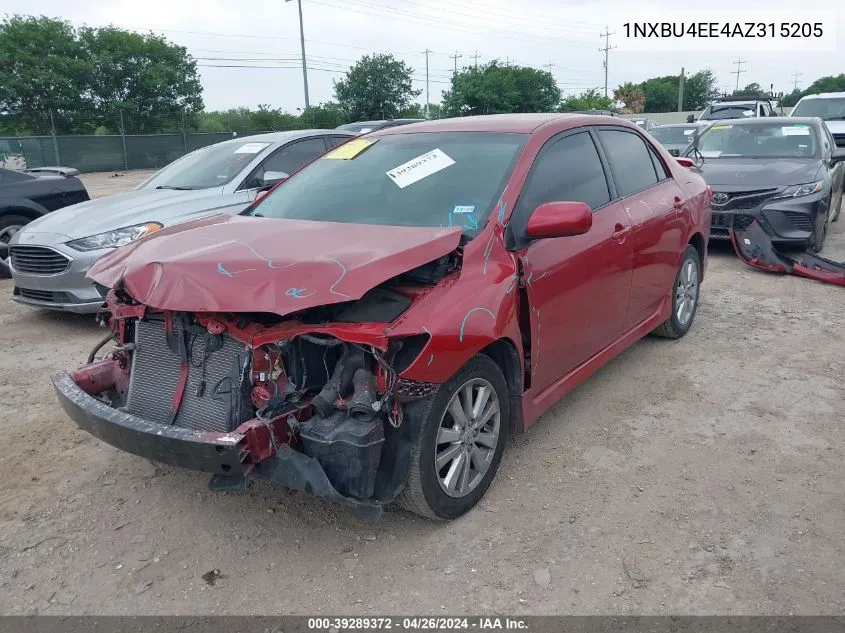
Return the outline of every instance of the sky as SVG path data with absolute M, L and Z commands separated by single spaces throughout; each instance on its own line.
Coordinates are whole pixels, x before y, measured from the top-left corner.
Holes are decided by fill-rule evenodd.
M 373 52 L 390 53 L 410 64 L 421 104 L 426 102 L 426 56 L 422 51 L 429 50 L 429 101 L 438 103 L 454 69 L 495 60 L 550 70 L 564 95 L 595 88 L 604 91 L 604 52 L 600 50 L 609 39 L 608 91 L 626 81 L 638 82 L 656 76 L 712 69 L 722 90 L 733 90 L 738 76 L 740 87 L 752 82 L 784 92 L 807 86 L 817 77 L 845 72 L 841 44 L 845 47 L 845 24 L 823 0 L 745 0 L 742 16 L 736 14 L 736 0 L 647 1 L 615 0 L 583 2 L 564 0 L 301 0 L 304 20 L 310 101 L 312 105 L 333 99 L 333 85 L 359 57 Z M 206 110 L 265 104 L 292 112 L 304 107 L 297 0 L 143 0 L 86 0 L 77 4 L 59 0 L 5 0 L 5 14 L 33 14 L 66 19 L 76 25 L 103 26 L 108 24 L 143 32 L 153 31 L 185 47 L 198 62 Z M 625 23 L 675 21 L 756 21 L 775 23 L 823 19 L 824 38 L 793 40 L 759 39 L 701 41 L 687 36 L 674 41 L 625 38 Z

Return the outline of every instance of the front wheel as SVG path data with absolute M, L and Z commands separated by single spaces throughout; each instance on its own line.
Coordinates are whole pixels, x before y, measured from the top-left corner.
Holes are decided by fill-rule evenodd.
M 8 215 L 0 215 L 0 278 L 6 278 L 10 276 L 10 262 L 9 243 L 14 235 L 28 223 L 29 219 L 23 216 L 10 214 Z
M 672 291 L 671 310 L 671 316 L 654 330 L 653 334 L 661 337 L 676 339 L 685 335 L 692 325 L 698 307 L 700 287 L 700 260 L 698 252 L 693 246 L 687 245 L 682 257 L 675 279 Z
M 453 519 L 467 512 L 482 498 L 492 481 L 501 460 L 509 429 L 509 403 L 507 383 L 499 367 L 488 356 L 476 355 L 433 396 L 410 404 L 406 408 L 406 423 L 418 423 L 420 428 L 412 456 L 407 485 L 397 501 L 403 508 L 431 519 Z

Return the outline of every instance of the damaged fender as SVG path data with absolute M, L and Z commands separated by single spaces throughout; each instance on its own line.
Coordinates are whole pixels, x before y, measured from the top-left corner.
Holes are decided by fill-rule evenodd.
M 737 256 L 749 266 L 766 271 L 793 275 L 845 287 L 845 262 L 835 262 L 807 252 L 802 254 L 799 259 L 793 259 L 777 250 L 765 230 L 754 219 L 746 229 L 729 228 L 729 235 Z

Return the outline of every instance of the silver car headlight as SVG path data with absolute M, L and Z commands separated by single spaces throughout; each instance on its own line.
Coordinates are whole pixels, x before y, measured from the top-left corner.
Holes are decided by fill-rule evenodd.
M 81 251 L 85 251 L 98 250 L 106 248 L 116 248 L 130 243 L 146 235 L 150 234 L 164 227 L 159 222 L 149 222 L 146 223 L 117 229 L 81 238 L 68 242 L 67 245 L 76 250 Z
M 820 192 L 824 186 L 824 181 L 819 181 L 817 182 L 791 186 L 786 188 L 775 196 L 773 198 L 789 198 L 805 196 Z

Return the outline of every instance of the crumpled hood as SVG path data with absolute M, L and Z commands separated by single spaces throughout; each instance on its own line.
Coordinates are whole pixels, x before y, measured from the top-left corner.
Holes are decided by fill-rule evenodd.
M 447 254 L 458 247 L 461 233 L 460 228 L 423 228 L 286 220 L 218 214 L 158 232 L 106 255 L 94 264 L 87 275 L 91 280 L 111 288 L 122 280 L 125 290 L 137 301 L 153 308 L 197 312 L 267 312 L 283 316 L 307 308 L 358 299 L 369 290 L 388 279 Z
M 30 231 L 42 233 L 60 233 L 75 239 L 128 226 L 155 221 L 167 226 L 201 214 L 216 212 L 229 205 L 236 205 L 236 211 L 242 211 L 249 203 L 222 194 L 222 189 L 218 187 L 209 189 L 186 191 L 159 189 L 139 189 L 87 201 L 64 208 L 45 215 L 28 224 L 22 231 Z
M 717 159 L 705 159 L 699 169 L 706 182 L 713 187 L 725 186 L 739 190 L 772 187 L 779 187 L 814 182 L 821 166 L 820 159 L 743 159 L 719 158 Z

